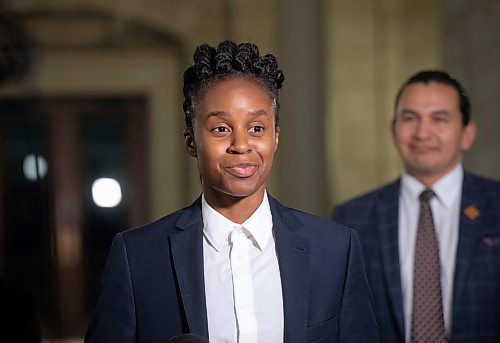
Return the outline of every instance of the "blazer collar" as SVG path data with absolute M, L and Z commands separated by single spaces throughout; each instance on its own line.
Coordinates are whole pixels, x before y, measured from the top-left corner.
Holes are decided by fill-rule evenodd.
M 199 198 L 190 206 L 185 208 L 175 224 L 178 231 L 170 236 L 170 244 L 175 273 L 179 287 L 180 294 L 189 332 L 208 338 L 208 327 L 204 280 L 203 255 L 203 223 L 201 209 L 201 199 Z
M 284 313 L 284 341 L 289 342 L 306 342 L 308 310 L 308 297 L 303 294 L 309 294 L 309 275 L 308 252 L 309 243 L 307 239 L 300 236 L 299 233 L 302 224 L 298 218 L 294 216 L 292 211 L 281 204 L 270 196 L 269 201 L 273 218 L 273 224 L 275 232 L 276 246 L 282 286 Z
M 386 186 L 380 193 L 380 197 L 376 204 L 378 236 L 380 240 L 378 244 L 382 260 L 382 267 L 389 296 L 392 313 L 395 314 L 397 326 L 401 341 L 404 341 L 404 318 L 402 301 L 401 278 L 400 273 L 398 239 L 398 216 L 400 179 Z
M 293 214 L 290 210 L 269 195 L 269 202 L 273 219 L 276 241 L 276 247 L 282 285 L 284 313 L 284 342 L 304 342 L 306 338 L 308 303 L 308 297 L 302 296 L 309 293 L 308 240 L 298 235 L 302 224 Z M 203 260 L 203 223 L 201 209 L 201 199 L 199 198 L 190 206 L 183 211 L 175 225 L 179 231 L 169 237 L 175 271 L 189 331 L 208 338 L 208 325 L 204 283 Z
M 454 289 L 453 312 L 457 313 L 456 308 L 461 302 L 462 293 L 466 283 L 467 276 L 470 270 L 471 262 L 478 247 L 483 228 L 482 221 L 481 211 L 487 207 L 487 200 L 484 196 L 487 192 L 483 185 L 477 182 L 474 176 L 465 171 L 462 192 L 462 198 L 460 210 L 459 229 L 459 238 L 457 250 L 456 263 L 454 281 Z M 477 211 L 475 216 L 470 214 L 470 210 Z

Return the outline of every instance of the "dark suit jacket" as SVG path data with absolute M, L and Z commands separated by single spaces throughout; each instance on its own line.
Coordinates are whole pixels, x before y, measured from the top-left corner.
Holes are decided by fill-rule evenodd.
M 455 342 L 500 342 L 500 183 L 464 173 L 464 177 L 459 226 L 459 238 L 454 279 L 452 326 L 450 341 Z M 381 342 L 404 342 L 404 331 L 401 284 L 398 249 L 398 203 L 400 184 L 399 180 L 337 207 L 334 212 L 333 219 L 357 230 L 365 256 L 367 273 L 375 304 L 375 310 Z M 477 217 L 465 214 L 467 209 L 478 209 Z
M 87 331 L 85 342 L 127 343 L 132 342 L 166 342 L 170 337 L 183 333 L 192 333 L 208 337 L 203 264 L 203 227 L 200 198 L 195 203 L 142 228 L 128 231 L 115 236 L 105 269 L 93 315 Z M 276 247 L 282 283 L 284 310 L 284 342 L 378 342 L 378 334 L 372 307 L 372 301 L 366 277 L 359 241 L 354 231 L 340 225 L 286 207 L 269 197 L 275 233 Z

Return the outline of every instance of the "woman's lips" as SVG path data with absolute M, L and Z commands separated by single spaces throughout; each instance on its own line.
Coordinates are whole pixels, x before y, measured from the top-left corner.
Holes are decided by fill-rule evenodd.
M 252 176 L 256 171 L 258 169 L 258 165 L 257 164 L 249 163 L 241 163 L 239 164 L 233 165 L 226 167 L 226 170 L 231 174 L 237 177 L 244 178 Z

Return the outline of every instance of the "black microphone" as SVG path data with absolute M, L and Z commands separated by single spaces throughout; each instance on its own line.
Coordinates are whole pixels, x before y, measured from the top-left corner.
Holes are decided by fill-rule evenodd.
M 167 342 L 168 343 L 208 343 L 209 341 L 205 338 L 195 334 L 182 334 L 170 338 Z

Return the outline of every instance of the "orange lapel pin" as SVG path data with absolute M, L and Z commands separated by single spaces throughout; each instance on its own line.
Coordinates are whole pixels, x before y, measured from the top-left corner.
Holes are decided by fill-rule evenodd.
M 471 205 L 463 209 L 464 214 L 470 219 L 473 220 L 477 218 L 480 214 L 480 212 L 478 208 L 474 205 Z

